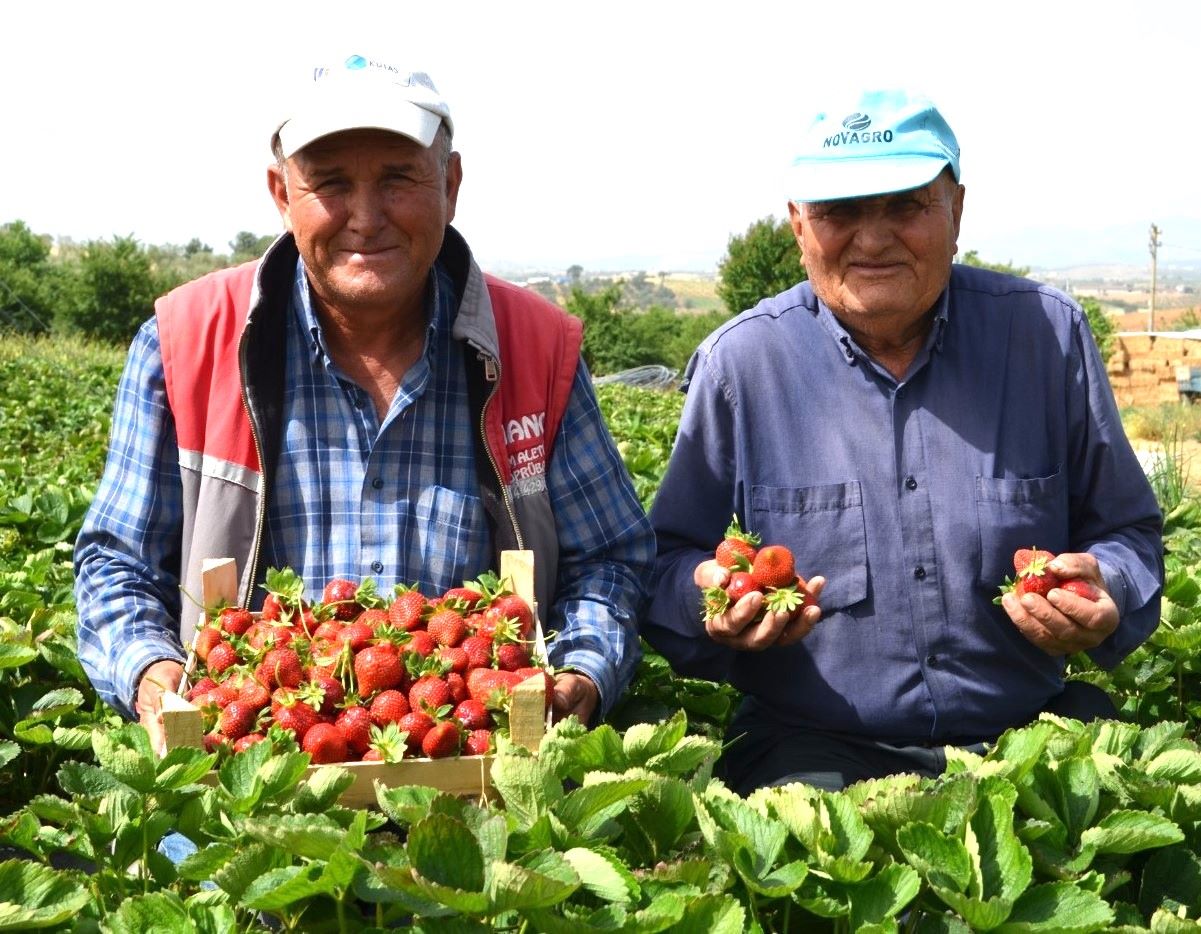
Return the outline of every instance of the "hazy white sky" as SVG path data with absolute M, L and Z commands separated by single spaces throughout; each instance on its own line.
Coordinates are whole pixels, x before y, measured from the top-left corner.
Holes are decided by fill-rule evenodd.
M 82 240 L 132 234 L 145 243 L 204 241 L 222 252 L 238 230 L 275 234 L 280 225 L 264 185 L 269 135 L 279 119 L 276 88 L 313 64 L 359 53 L 428 70 L 450 102 L 465 173 L 456 222 L 486 268 L 583 265 L 587 269 L 713 269 L 733 234 L 764 215 L 784 216 L 792 145 L 810 112 L 828 93 L 858 85 L 901 85 L 925 91 L 937 101 L 960 138 L 967 202 L 960 245 L 989 259 L 1041 266 L 1040 252 L 1068 245 L 1106 261 L 1122 247 L 1144 256 L 1150 222 L 1164 229 L 1162 256 L 1201 264 L 1201 126 L 1198 61 L 1201 13 L 1199 0 L 998 3 L 828 0 L 824 3 L 728 2 L 366 2 L 25 2 L 6 5 L 0 29 L 0 221 L 23 220 L 36 232 Z

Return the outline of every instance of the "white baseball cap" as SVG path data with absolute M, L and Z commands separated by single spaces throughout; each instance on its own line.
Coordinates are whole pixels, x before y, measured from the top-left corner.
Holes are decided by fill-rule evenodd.
M 442 122 L 454 133 L 449 107 L 428 75 L 355 53 L 336 66 L 314 66 L 310 79 L 305 81 L 294 96 L 287 113 L 272 135 L 272 146 L 278 136 L 283 158 L 289 158 L 305 146 L 324 136 L 350 129 L 375 128 L 402 134 L 429 148 Z

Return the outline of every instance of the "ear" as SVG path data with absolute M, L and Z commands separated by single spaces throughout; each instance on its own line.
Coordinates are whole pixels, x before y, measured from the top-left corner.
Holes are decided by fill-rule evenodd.
M 788 205 L 790 225 L 793 231 L 798 247 L 803 251 L 803 210 L 801 206 L 795 202 L 789 200 Z
M 278 163 L 273 163 L 268 166 L 267 172 L 268 188 L 287 231 L 292 232 L 292 227 L 290 216 L 290 203 L 285 172 Z
M 965 187 L 961 184 L 957 184 L 955 190 L 952 201 L 952 211 L 954 235 L 954 252 L 958 253 L 958 241 L 965 194 Z
M 447 207 L 447 217 L 445 221 L 449 224 L 454 218 L 457 205 L 457 199 L 462 180 L 462 166 L 460 153 L 455 151 L 450 154 L 447 165 L 445 175 Z

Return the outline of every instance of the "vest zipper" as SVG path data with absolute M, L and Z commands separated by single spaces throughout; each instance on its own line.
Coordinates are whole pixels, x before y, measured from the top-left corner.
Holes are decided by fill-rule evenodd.
M 525 550 L 524 542 L 508 489 L 488 441 L 486 430 L 486 418 L 488 410 L 499 389 L 500 366 L 497 360 L 491 356 L 480 352 L 479 356 L 484 366 L 485 379 L 492 387 L 481 409 L 479 424 L 480 438 L 490 464 L 498 481 L 504 506 L 516 539 L 517 550 Z
M 248 342 L 244 339 L 239 353 L 242 390 L 242 404 L 249 423 L 259 465 L 260 486 L 256 503 L 256 527 L 253 548 L 251 552 L 249 574 L 247 578 L 247 592 L 243 594 L 242 605 L 249 608 L 257 573 L 257 567 L 261 554 L 261 548 L 265 523 L 267 496 L 267 472 L 265 465 L 258 424 L 249 402 L 249 392 L 245 377 L 246 369 L 246 349 Z

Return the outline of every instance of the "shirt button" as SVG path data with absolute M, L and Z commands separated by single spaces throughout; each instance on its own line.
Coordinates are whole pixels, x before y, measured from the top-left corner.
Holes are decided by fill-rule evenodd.
M 906 489 L 913 491 L 917 486 L 917 482 L 915 478 L 911 475 L 906 477 L 904 482 Z
M 377 490 L 382 489 L 384 482 L 381 477 L 377 477 L 372 480 L 372 487 Z
M 918 580 L 923 580 L 926 576 L 926 571 L 924 567 L 919 565 L 914 568 L 913 575 Z
M 937 655 L 932 654 L 927 656 L 926 661 L 927 666 L 932 667 L 938 667 L 940 660 Z
M 384 566 L 382 562 L 377 560 L 373 562 L 371 566 L 373 571 L 378 574 L 383 572 Z

